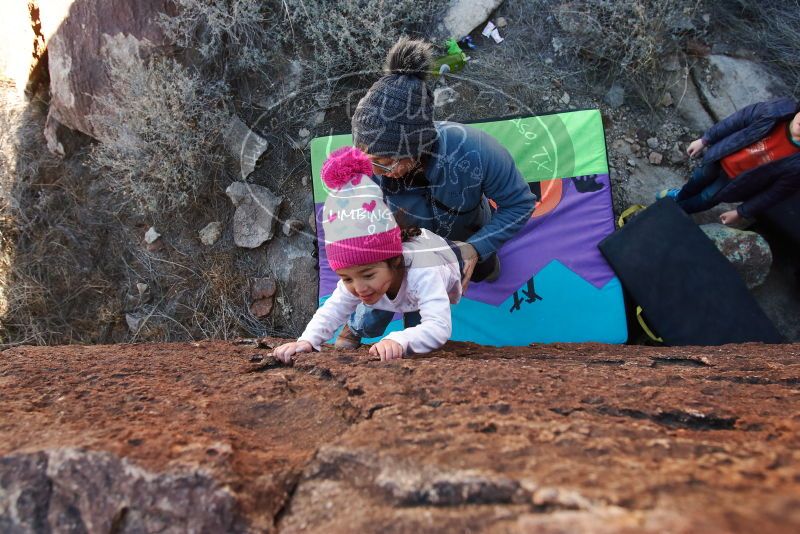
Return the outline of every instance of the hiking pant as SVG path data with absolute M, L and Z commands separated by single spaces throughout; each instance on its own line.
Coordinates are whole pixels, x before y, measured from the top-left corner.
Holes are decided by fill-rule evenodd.
M 717 161 L 697 167 L 694 171 L 690 179 L 681 189 L 675 199 L 678 204 L 685 212 L 690 214 L 707 210 L 719 203 L 715 196 L 730 183 L 730 179 Z
M 382 336 L 394 316 L 395 312 L 373 308 L 363 304 L 359 304 L 356 310 L 351 316 L 348 322 L 349 329 L 356 335 L 363 338 L 373 338 Z M 408 328 L 419 325 L 421 321 L 421 317 L 418 311 L 403 313 L 404 328 Z

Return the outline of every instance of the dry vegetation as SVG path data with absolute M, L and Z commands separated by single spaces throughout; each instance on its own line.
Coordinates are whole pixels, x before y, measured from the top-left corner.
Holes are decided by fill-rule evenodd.
M 230 69 L 235 72 L 262 69 L 270 58 L 263 48 L 270 45 L 271 35 L 281 31 L 276 22 L 272 21 L 269 16 L 271 5 L 260 0 L 173 0 L 178 12 L 177 16 L 162 15 L 160 23 L 165 32 L 177 46 L 196 51 L 202 60 L 213 64 L 220 70 L 226 72 Z
M 696 31 L 693 22 L 702 4 L 697 0 L 579 0 L 558 5 L 555 11 L 556 19 L 567 35 L 563 42 L 564 52 L 577 52 L 592 67 L 592 71 L 606 84 L 618 80 L 635 91 L 642 100 L 652 108 L 664 92 L 666 80 L 662 66 L 666 56 L 680 49 L 687 36 Z
M 794 96 L 800 98 L 800 0 L 763 0 L 756 2 L 741 0 L 727 0 L 723 2 L 715 2 L 710 5 L 714 8 L 714 16 L 718 19 L 726 34 L 738 45 L 744 46 L 749 49 L 759 51 L 763 61 L 776 67 L 792 89 Z
M 220 145 L 223 131 L 229 116 L 224 107 L 227 93 L 224 83 L 205 81 L 171 58 L 154 58 L 150 60 L 125 64 L 109 64 L 113 92 L 98 99 L 102 110 L 90 118 L 103 139 L 92 150 L 92 161 L 105 178 L 108 187 L 124 203 L 131 203 L 141 213 L 177 213 L 189 206 L 197 204 L 200 197 L 209 193 L 215 181 L 224 173 L 225 155 Z
M 380 70 L 387 51 L 401 35 L 424 37 L 429 33 L 431 24 L 447 5 L 448 0 L 371 0 L 367 1 L 347 0 L 332 2 L 324 0 L 285 0 L 289 17 L 289 32 L 283 34 L 299 49 L 306 47 L 313 51 L 308 56 L 308 63 L 319 74 L 327 77 L 362 72 L 373 73 Z
M 113 238 L 114 226 L 107 224 L 111 216 L 109 203 L 98 197 L 92 189 L 91 172 L 77 163 L 64 163 L 49 155 L 45 149 L 42 134 L 46 109 L 41 101 L 23 102 L 12 89 L 5 88 L 0 99 L 0 156 L 0 190 L 2 194 L 2 218 L 0 222 L 2 266 L 0 296 L 3 313 L 0 334 L 3 343 L 31 343 L 42 344 L 100 340 L 113 316 L 117 313 L 114 282 L 119 276 L 115 260 L 117 240 Z

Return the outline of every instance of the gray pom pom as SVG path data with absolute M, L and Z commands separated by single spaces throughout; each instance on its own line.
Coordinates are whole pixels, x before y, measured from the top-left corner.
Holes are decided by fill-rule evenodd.
M 432 62 L 432 58 L 431 45 L 421 40 L 412 40 L 406 37 L 401 37 L 392 47 L 388 53 L 384 67 L 386 74 L 402 74 L 416 77 L 424 80 L 427 76 Z

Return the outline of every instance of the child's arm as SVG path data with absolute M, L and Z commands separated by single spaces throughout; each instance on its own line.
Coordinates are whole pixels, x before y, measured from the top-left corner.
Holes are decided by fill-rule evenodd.
M 395 341 L 401 345 L 405 353 L 426 353 L 439 348 L 451 337 L 452 329 L 450 303 L 446 288 L 437 268 L 411 268 L 408 273 L 408 290 L 418 296 L 419 310 L 422 322 L 417 326 L 388 334 L 384 339 Z
M 297 341 L 307 341 L 315 350 L 319 351 L 323 342 L 331 338 L 336 329 L 345 324 L 349 316 L 356 308 L 360 301 L 345 288 L 343 282 L 339 281 L 333 293 L 317 311 Z

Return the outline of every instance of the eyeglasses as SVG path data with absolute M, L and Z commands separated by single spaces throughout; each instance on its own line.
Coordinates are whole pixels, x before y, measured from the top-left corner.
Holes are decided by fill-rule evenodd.
M 400 162 L 401 161 L 396 161 L 392 164 L 388 166 L 386 165 L 381 164 L 374 161 L 371 161 L 372 165 L 377 168 L 385 172 L 389 173 L 393 171 L 397 166 Z

